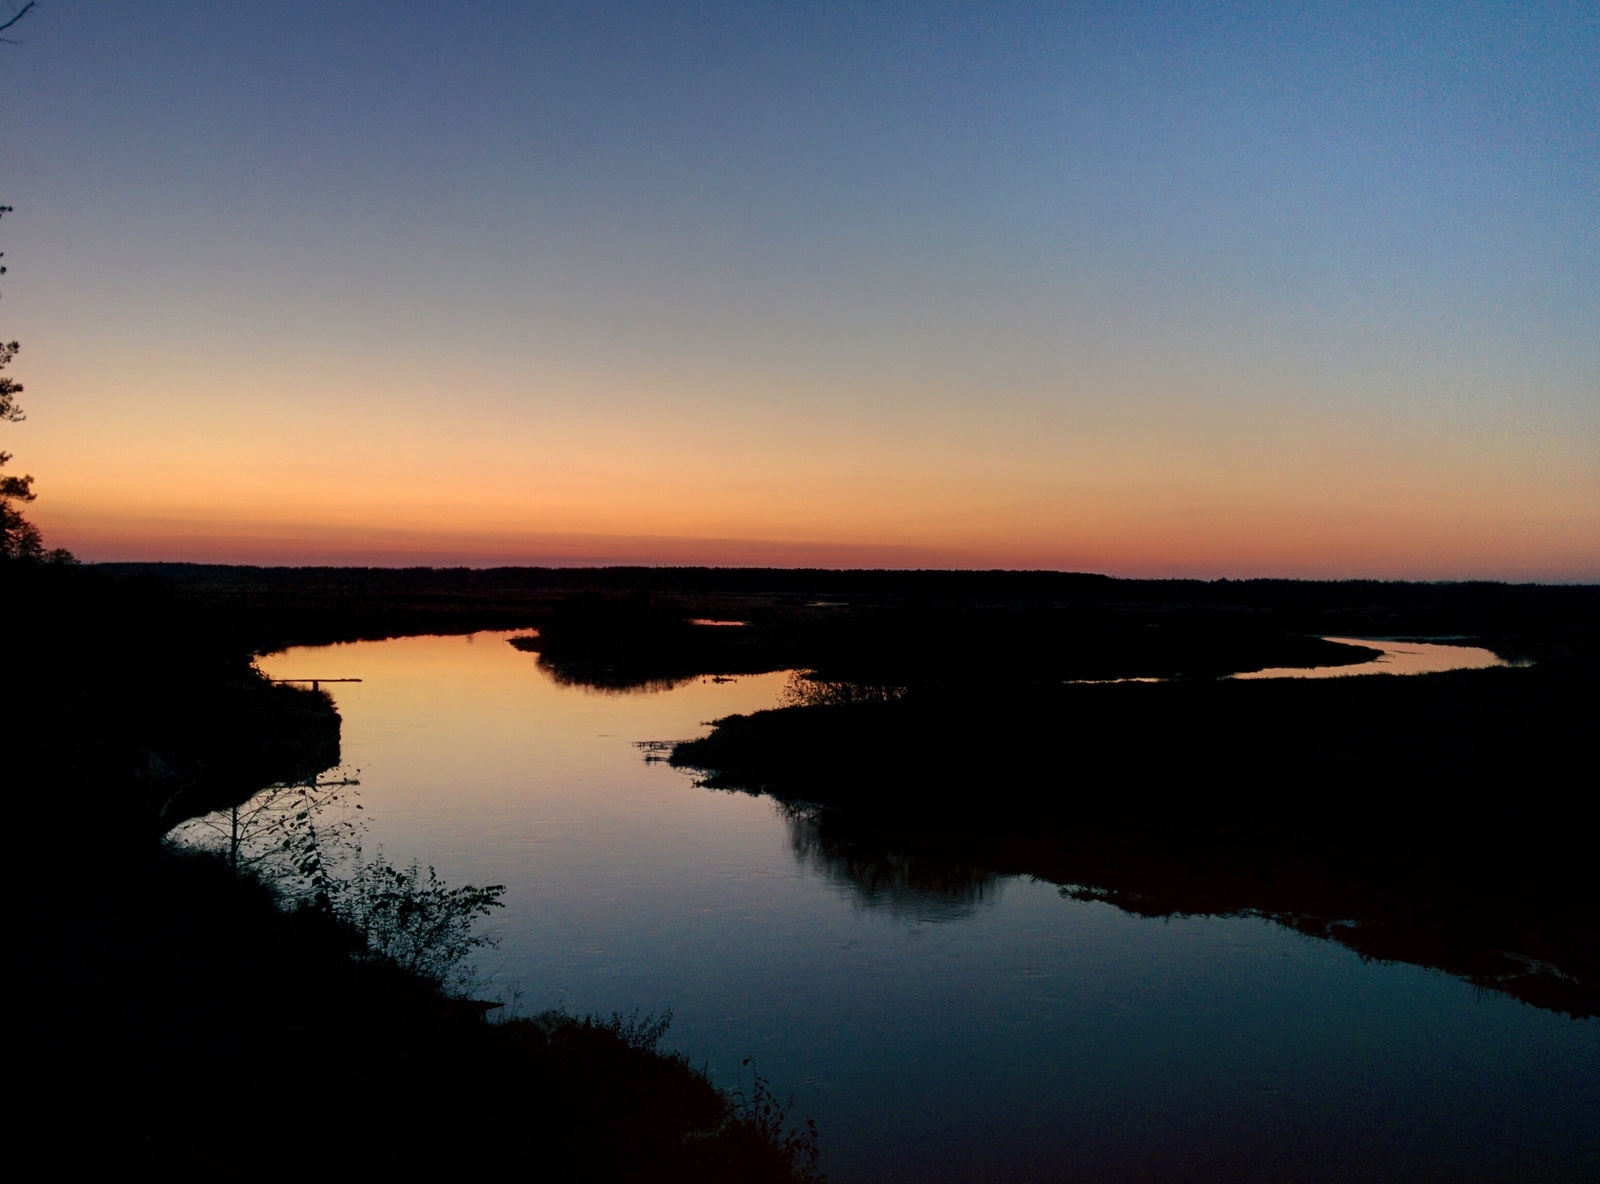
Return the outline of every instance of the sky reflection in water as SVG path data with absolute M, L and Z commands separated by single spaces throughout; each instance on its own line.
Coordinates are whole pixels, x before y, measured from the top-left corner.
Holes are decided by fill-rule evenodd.
M 1064 900 L 1051 884 L 885 865 L 853 866 L 822 849 L 804 818 L 759 797 L 698 789 L 685 774 L 643 759 L 634 742 L 696 736 L 712 718 L 774 704 L 787 676 L 780 673 L 625 696 L 557 686 L 499 633 L 472 637 L 414 638 L 289 651 L 260 661 L 273 677 L 362 677 L 363 683 L 331 686 L 344 718 L 344 758 L 359 771 L 371 840 L 395 860 L 432 862 L 449 881 L 509 884 L 491 990 L 520 988 L 522 1009 L 675 1010 L 670 1040 L 730 1084 L 745 1056 L 819 1123 L 834 1180 L 1057 1179 L 1074 1168 L 1086 1179 L 1513 1177 L 1588 1178 L 1600 1164 L 1600 1022 L 1572 1021 L 1410 966 L 1367 964 L 1349 950 L 1252 919 L 1138 919 L 1104 904 Z
M 1374 674 L 1400 674 L 1411 675 L 1512 665 L 1487 648 L 1447 643 L 1329 636 L 1324 640 L 1382 650 L 1381 656 L 1366 662 L 1351 665 L 1298 668 L 1287 667 L 1271 668 L 1233 675 L 1239 679 L 1286 678 L 1322 678 Z

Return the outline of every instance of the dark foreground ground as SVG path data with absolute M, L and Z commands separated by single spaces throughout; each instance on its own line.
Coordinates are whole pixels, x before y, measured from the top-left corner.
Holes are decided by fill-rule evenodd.
M 255 889 L 155 846 L 172 823 L 337 760 L 337 719 L 327 698 L 263 683 L 247 655 L 291 644 L 490 628 L 526 630 L 517 644 L 556 679 L 609 691 L 653 686 L 701 675 L 799 668 L 788 707 L 727 720 L 672 755 L 716 786 L 777 796 L 819 855 L 869 892 L 901 882 L 958 896 L 998 874 L 1027 873 L 1141 913 L 1257 913 L 1377 956 L 1435 966 L 1538 1005 L 1584 1016 L 1600 1012 L 1600 908 L 1589 806 L 1600 672 L 1600 589 L 1467 584 L 1128 581 L 1068 574 L 714 571 L 702 569 L 496 570 L 250 569 L 157 565 L 6 577 L 8 619 L 20 622 L 6 672 L 18 690 L 14 798 L 44 904 L 24 910 L 24 1000 L 38 1090 L 28 1126 L 39 1158 L 64 1174 L 91 1151 L 207 1174 L 415 1175 L 459 1160 L 579 1178 L 783 1178 L 799 1167 L 772 1133 L 731 1121 L 726 1097 L 623 1032 L 552 1020 L 502 1026 L 351 951 L 349 934 L 279 908 Z M 1527 668 L 1305 683 L 1230 682 L 1219 676 L 1267 666 L 1356 663 L 1370 655 L 1321 635 L 1446 638 L 1486 645 Z M 1159 683 L 1079 684 L 1116 678 L 1163 678 Z
M 84 1179 L 133 1173 L 161 1179 L 233 1180 L 455 1179 L 461 1175 L 576 1180 L 787 1181 L 795 1176 L 772 1131 L 735 1113 L 729 1098 L 682 1058 L 658 1053 L 649 1027 L 551 1014 L 487 1024 L 482 1007 L 443 994 L 436 983 L 365 954 L 361 935 L 311 909 L 286 911 L 272 893 L 209 856 L 139 848 L 93 877 L 43 903 L 22 951 L 28 1038 L 13 1079 L 28 1082 L 10 1160 L 30 1179 Z
M 11 1163 L 27 1179 L 84 1179 L 130 1174 L 209 1180 L 452 1178 L 462 1174 L 584 1180 L 790 1180 L 810 1177 L 814 1142 L 761 1098 L 732 1099 L 682 1058 L 657 1052 L 660 1025 L 553 1015 L 485 1023 L 485 1008 L 453 996 L 435 979 L 369 953 L 363 933 L 314 903 L 297 907 L 216 856 L 169 847 L 161 836 L 181 820 L 242 801 L 269 784 L 306 780 L 339 761 L 339 719 L 327 695 L 266 682 L 222 610 L 176 601 L 162 584 L 83 569 L 22 565 L 1 568 L 8 710 L 4 782 L 13 817 L 15 1019 L 10 1066 L 14 1087 Z

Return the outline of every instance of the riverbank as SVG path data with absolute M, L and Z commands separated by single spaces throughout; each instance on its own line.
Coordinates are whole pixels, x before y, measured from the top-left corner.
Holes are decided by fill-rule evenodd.
M 1317 680 L 1171 682 L 918 694 L 874 701 L 821 701 L 719 720 L 709 736 L 675 746 L 671 763 L 699 771 L 708 786 L 770 794 L 802 815 L 822 857 L 870 879 L 874 866 L 916 866 L 929 883 L 1022 873 L 1144 915 L 1261 915 L 1379 957 L 1434 967 L 1574 1016 L 1600 1014 L 1600 907 L 1585 831 L 1574 825 L 1588 794 L 1582 775 L 1596 744 L 1600 678 L 1592 665 L 1573 658 L 1531 668 Z
M 39 571 L 36 586 L 7 585 L 7 606 L 32 627 L 17 639 L 23 774 L 19 834 L 68 837 L 32 863 L 49 900 L 25 911 L 23 1013 L 34 1017 L 23 1070 L 46 1084 L 24 1117 L 41 1164 L 125 1164 L 148 1150 L 173 1172 L 217 1176 L 303 1170 L 360 1176 L 391 1154 L 398 1170 L 448 1170 L 466 1138 L 473 1163 L 548 1166 L 558 1174 L 713 1178 L 720 1160 L 686 1164 L 724 1139 L 749 1148 L 749 1130 L 704 1107 L 704 1087 L 652 1057 L 643 1031 L 544 1018 L 500 1029 L 437 993 L 401 986 L 351 956 L 349 940 L 310 915 L 260 909 L 259 893 L 154 847 L 172 820 L 238 799 L 266 781 L 307 776 L 337 759 L 338 720 L 325 696 L 262 682 L 248 656 L 289 642 L 502 625 L 529 629 L 528 657 L 565 685 L 622 690 L 701 675 L 801 665 L 821 676 L 795 682 L 792 709 L 735 717 L 675 755 L 720 786 L 759 790 L 787 802 L 817 859 L 864 885 L 911 870 L 921 890 L 957 893 L 987 877 L 1026 873 L 1138 914 L 1258 914 L 1378 958 L 1417 962 L 1570 1015 L 1595 1015 L 1595 902 L 1570 773 L 1593 749 L 1595 590 L 1498 586 L 1206 584 L 1015 573 L 393 573 L 224 569 L 181 578 Z M 1266 664 L 1360 662 L 1362 649 L 1322 642 L 1317 634 L 1464 637 L 1535 666 L 1411 679 L 1334 680 L 1309 688 L 1218 681 L 1220 675 Z M 1166 685 L 1062 686 L 1067 677 L 1168 677 Z M 638 1148 L 622 1161 L 583 1158 L 611 1144 Z M 767 1129 L 765 1169 L 785 1153 Z
M 312 910 L 286 910 L 270 890 L 233 874 L 215 856 L 146 846 L 43 903 L 28 927 L 22 956 L 30 1034 L 18 1067 L 29 1084 L 20 1127 L 30 1178 L 79 1177 L 87 1171 L 157 1170 L 168 1178 L 271 1180 L 299 1174 L 321 1179 L 414 1178 L 471 1170 L 547 1174 L 557 1179 L 790 1180 L 795 1175 L 775 1139 L 682 1058 L 657 1052 L 648 1025 L 606 1024 L 553 1013 L 486 1024 L 481 1005 L 444 994 L 435 982 L 364 954 L 362 935 Z
M 814 1144 L 753 1097 L 743 1107 L 680 1057 L 659 1051 L 660 1025 L 547 1014 L 486 1023 L 484 1006 L 452 996 L 434 979 L 369 954 L 362 933 L 317 907 L 296 907 L 215 855 L 176 849 L 160 837 L 175 821 L 245 799 L 266 783 L 307 779 L 339 760 L 339 718 L 326 694 L 268 683 L 230 635 L 214 632 L 156 585 L 71 568 L 15 567 L 0 571 L 0 592 L 14 625 L 6 667 L 18 695 L 11 799 L 29 899 L 15 911 L 23 1031 L 14 1068 L 27 1086 L 19 1111 L 19 1159 L 30 1177 L 59 1178 L 141 1169 L 180 1179 L 368 1178 L 486 1170 L 545 1173 L 564 1179 L 789 1180 L 808 1176 Z
M 1355 1177 L 1404 1174 L 1397 1164 L 1513 1163 L 1537 1148 L 1547 1166 L 1595 1162 L 1584 1120 L 1597 1097 L 1600 1027 L 1435 973 L 1366 959 L 1342 944 L 1256 918 L 1146 916 L 1096 899 L 1067 899 L 1049 882 L 922 857 L 940 852 L 868 844 L 780 808 L 770 797 L 705 789 L 661 760 L 667 746 L 635 742 L 704 735 L 706 721 L 762 711 L 786 697 L 788 674 L 695 679 L 668 690 L 617 694 L 561 683 L 499 633 L 298 649 L 261 659 L 262 668 L 284 677 L 335 669 L 366 681 L 334 688 L 368 820 L 369 847 L 425 856 L 455 877 L 508 884 L 499 953 L 483 961 L 532 1000 L 605 1011 L 655 1000 L 676 1005 L 675 1045 L 709 1060 L 719 1080 L 734 1081 L 746 1054 L 820 1123 L 829 1171 L 839 1180 L 1026 1178 L 1036 1165 L 1087 1178 L 1280 1178 L 1308 1156 Z M 1359 1163 L 1348 1155 L 1353 1139 L 1389 1129 L 1400 1134 Z M 1009 789 L 1004 783 L 982 783 L 949 830 Z M 1269 1122 L 1258 1111 L 1263 1080 L 1276 1090 Z M 1179 1131 L 1154 1153 L 1147 1131 Z M 911 809 L 889 822 L 938 824 Z
M 537 631 L 547 666 L 582 682 L 586 667 L 601 667 L 609 678 L 648 680 L 802 667 L 839 679 L 945 681 L 966 677 L 1087 678 L 1182 675 L 1208 677 L 1257 668 L 1364 660 L 1316 641 L 1322 635 L 1477 639 L 1508 658 L 1547 659 L 1588 638 L 1600 608 L 1600 587 L 1367 581 L 1125 579 L 1063 572 L 672 568 L 501 568 L 495 569 L 277 568 L 189 564 L 104 564 L 96 569 L 131 586 L 158 587 L 206 630 L 248 651 L 408 635 L 524 628 Z M 703 620 L 744 621 L 742 627 L 690 627 Z

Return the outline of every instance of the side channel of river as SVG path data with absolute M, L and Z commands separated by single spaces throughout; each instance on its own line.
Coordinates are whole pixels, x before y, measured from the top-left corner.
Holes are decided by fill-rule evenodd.
M 1303 668 L 1270 668 L 1234 675 L 1237 679 L 1346 677 L 1372 674 L 1415 675 L 1465 669 L 1480 669 L 1512 665 L 1487 648 L 1456 644 L 1376 638 L 1329 637 L 1324 640 L 1380 650 L 1379 657 L 1352 665 Z
M 346 767 L 359 775 L 369 842 L 395 861 L 432 863 L 448 881 L 508 884 L 507 908 L 493 925 L 501 946 L 483 960 L 489 994 L 516 997 L 521 1010 L 674 1010 L 670 1041 L 731 1086 L 745 1057 L 820 1125 L 826 1167 L 836 1182 L 1100 1179 L 1592 1179 L 1600 1169 L 1600 1021 L 1573 1021 L 1414 967 L 1364 962 L 1351 951 L 1250 918 L 1144 920 L 1024 878 L 983 881 L 935 895 L 896 882 L 891 869 L 865 888 L 859 870 L 832 865 L 804 827 L 763 798 L 704 790 L 635 746 L 702 734 L 707 720 L 773 705 L 786 679 L 779 673 L 622 696 L 557 685 L 498 633 L 296 649 L 261 660 L 273 677 L 363 679 L 331 687 L 343 716 Z

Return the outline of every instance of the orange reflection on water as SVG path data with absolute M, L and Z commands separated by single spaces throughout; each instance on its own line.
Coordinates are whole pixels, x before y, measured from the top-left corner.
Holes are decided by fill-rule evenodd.
M 1236 679 L 1344 677 L 1373 674 L 1400 674 L 1409 675 L 1513 665 L 1486 648 L 1444 643 L 1344 637 L 1326 637 L 1327 641 L 1382 650 L 1381 656 L 1367 662 L 1349 665 L 1302 668 L 1270 668 L 1233 675 Z
M 516 883 L 530 871 L 483 859 L 484 835 L 517 834 L 519 857 L 533 858 L 534 878 L 546 886 L 572 874 L 575 866 L 607 862 L 626 850 L 626 862 L 641 867 L 718 866 L 741 848 L 734 834 L 751 827 L 769 830 L 774 824 L 769 804 L 698 791 L 688 775 L 673 776 L 642 761 L 635 741 L 673 741 L 704 734 L 712 718 L 774 706 L 787 679 L 786 673 L 682 681 L 667 689 L 619 694 L 560 684 L 539 665 L 537 657 L 506 644 L 519 631 L 395 639 L 293 649 L 260 658 L 259 667 L 274 678 L 360 678 L 362 682 L 326 684 L 343 718 L 343 763 L 359 775 L 372 842 L 450 868 L 457 878 Z

